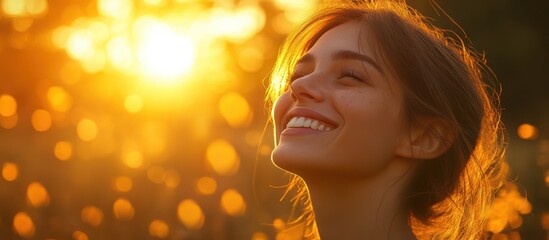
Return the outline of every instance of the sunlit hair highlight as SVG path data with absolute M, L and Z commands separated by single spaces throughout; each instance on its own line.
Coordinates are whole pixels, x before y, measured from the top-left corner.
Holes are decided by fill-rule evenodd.
M 293 32 L 282 47 L 271 77 L 266 99 L 271 108 L 279 96 L 287 90 L 291 74 L 298 59 L 307 52 L 326 31 L 346 22 L 359 21 L 363 27 L 361 34 L 370 33 L 374 40 L 370 43 L 377 55 L 402 84 L 404 89 L 404 107 L 407 120 L 413 124 L 421 124 L 420 118 L 435 118 L 443 120 L 455 131 L 455 136 L 448 151 L 438 158 L 422 162 L 412 179 L 411 186 L 404 200 L 410 214 L 410 223 L 418 239 L 478 239 L 484 237 L 484 227 L 495 190 L 503 184 L 505 175 L 501 166 L 504 159 L 505 142 L 500 116 L 498 91 L 492 87 L 493 75 L 482 58 L 466 47 L 460 39 L 434 26 L 423 16 L 403 3 L 382 0 L 365 3 L 327 4 Z M 304 236 L 309 239 L 318 238 L 313 212 L 305 183 L 295 175 L 287 190 L 297 194 L 292 200 L 303 205 L 303 214 L 294 220 L 305 222 L 308 227 Z

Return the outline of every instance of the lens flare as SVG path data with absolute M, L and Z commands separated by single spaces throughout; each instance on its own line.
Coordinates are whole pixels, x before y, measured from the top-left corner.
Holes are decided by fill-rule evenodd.
M 137 62 L 145 78 L 156 83 L 174 83 L 190 71 L 194 64 L 195 58 L 194 44 L 191 39 L 182 34 L 177 32 L 167 24 L 159 20 L 147 17 L 141 17 L 135 24 L 134 28 L 138 37 L 137 50 Z

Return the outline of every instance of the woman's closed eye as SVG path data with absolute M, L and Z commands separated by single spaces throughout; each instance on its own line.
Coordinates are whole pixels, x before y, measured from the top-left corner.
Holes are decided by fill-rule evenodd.
M 363 74 L 355 70 L 351 69 L 342 69 L 338 76 L 338 79 L 350 78 L 358 81 L 365 82 L 366 78 L 363 75 Z

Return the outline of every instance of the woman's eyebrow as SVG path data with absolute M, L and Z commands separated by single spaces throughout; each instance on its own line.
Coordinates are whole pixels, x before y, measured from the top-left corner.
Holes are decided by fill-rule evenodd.
M 337 50 L 333 52 L 332 51 L 331 58 L 334 60 L 356 60 L 365 62 L 369 64 L 375 68 L 378 71 L 383 74 L 385 74 L 383 70 L 377 62 L 372 58 L 366 55 L 360 54 L 360 53 L 348 50 Z M 309 53 L 307 53 L 299 59 L 296 63 L 296 65 L 298 64 L 302 64 L 306 63 L 315 62 L 316 58 L 313 54 Z
M 372 58 L 366 55 L 361 54 L 357 52 L 346 50 L 336 50 L 338 51 L 334 51 L 331 55 L 333 60 L 344 60 L 348 59 L 362 61 L 367 63 L 374 67 L 376 70 L 383 74 L 384 74 L 384 72 L 378 63 Z

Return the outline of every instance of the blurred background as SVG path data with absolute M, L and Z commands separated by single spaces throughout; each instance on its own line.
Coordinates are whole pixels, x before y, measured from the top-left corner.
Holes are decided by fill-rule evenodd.
M 285 230 L 291 210 L 288 200 L 280 201 L 289 176 L 272 166 L 269 156 L 273 146 L 270 126 L 266 125 L 268 114 L 263 100 L 268 75 L 284 37 L 301 20 L 321 4 L 322 0 L 96 0 L 0 0 L 0 239 L 300 239 L 300 226 Z M 549 68 L 549 0 L 533 0 L 437 1 L 459 24 L 466 34 L 428 0 L 409 0 L 410 4 L 432 19 L 436 25 L 452 30 L 486 57 L 502 86 L 503 119 L 509 136 L 508 161 L 512 183 L 499 192 L 486 229 L 492 233 L 492 239 L 549 239 L 549 79 L 546 72 Z

